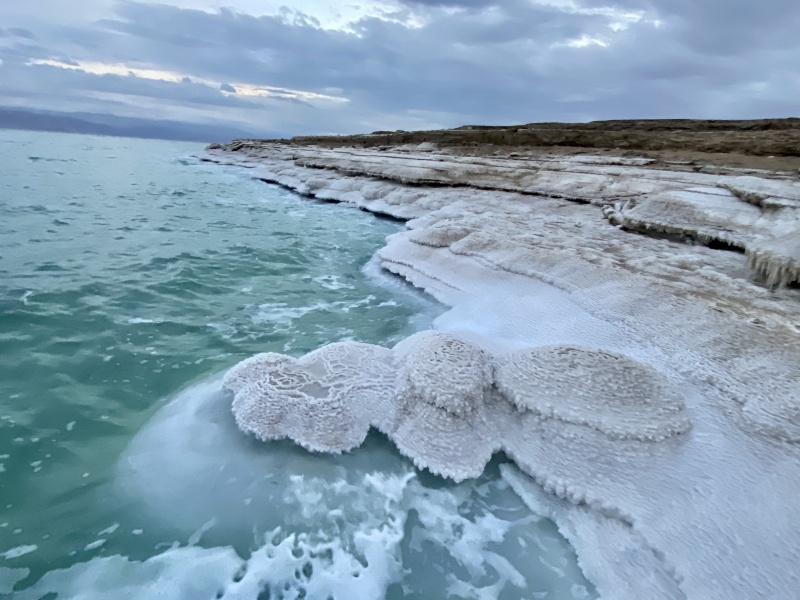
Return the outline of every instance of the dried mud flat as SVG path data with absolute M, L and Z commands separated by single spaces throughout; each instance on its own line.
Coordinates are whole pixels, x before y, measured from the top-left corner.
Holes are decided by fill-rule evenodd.
M 796 597 L 800 578 L 800 422 L 800 119 L 751 121 L 616 121 L 581 124 L 547 124 L 273 140 L 241 140 L 207 149 L 204 160 L 251 168 L 255 177 L 321 200 L 338 202 L 407 221 L 407 230 L 389 237 L 379 256 L 381 265 L 452 308 L 435 322 L 435 337 L 412 337 L 390 350 L 347 342 L 296 358 L 269 354 L 232 370 L 228 386 L 236 395 L 233 410 L 242 429 L 262 439 L 288 437 L 314 450 L 339 451 L 358 445 L 370 426 L 380 429 L 420 466 L 459 479 L 481 471 L 488 455 L 502 448 L 516 462 L 503 475 L 533 510 L 552 518 L 577 550 L 582 568 L 603 598 L 742 599 Z M 286 402 L 297 402 L 298 415 L 281 420 Z

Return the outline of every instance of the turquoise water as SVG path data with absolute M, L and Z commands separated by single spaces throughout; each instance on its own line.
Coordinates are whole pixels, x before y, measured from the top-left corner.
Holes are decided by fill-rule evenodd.
M 135 598 L 316 598 L 412 598 L 461 597 L 590 598 L 592 588 L 580 575 L 572 552 L 550 523 L 531 514 L 496 475 L 496 463 L 481 480 L 456 486 L 418 472 L 380 436 L 372 436 L 364 448 L 342 457 L 315 456 L 286 443 L 260 444 L 236 431 L 216 376 L 235 363 L 257 352 L 274 351 L 299 356 L 325 343 L 346 339 L 389 345 L 428 324 L 442 309 L 406 286 L 380 274 L 370 261 L 387 236 L 403 225 L 342 206 L 313 201 L 251 179 L 246 170 L 203 163 L 190 156 L 203 149 L 193 144 L 0 130 L 0 597 Z

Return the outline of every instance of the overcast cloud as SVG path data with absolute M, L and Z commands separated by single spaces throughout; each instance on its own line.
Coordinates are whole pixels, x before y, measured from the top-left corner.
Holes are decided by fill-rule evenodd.
M 0 105 L 57 110 L 106 112 L 119 115 L 235 125 L 284 135 L 444 127 L 473 123 L 491 124 L 601 119 L 674 117 L 725 118 L 800 116 L 800 4 L 795 0 L 398 0 L 394 2 L 363 2 L 331 10 L 329 3 L 307 0 L 281 5 L 257 0 L 166 0 L 162 3 L 102 0 L 3 2 L 0 12 Z

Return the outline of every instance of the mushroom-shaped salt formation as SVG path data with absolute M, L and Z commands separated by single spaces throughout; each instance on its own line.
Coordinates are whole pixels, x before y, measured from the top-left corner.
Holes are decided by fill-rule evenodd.
M 323 347 L 297 360 L 274 353 L 262 354 L 242 362 L 226 374 L 223 385 L 234 392 L 233 414 L 240 429 L 263 440 L 289 438 L 309 450 L 329 452 L 342 452 L 358 446 L 364 441 L 370 426 L 370 403 L 382 413 L 390 406 L 394 390 L 391 352 L 382 347 L 352 342 L 341 342 Z
M 488 354 L 479 347 L 452 334 L 440 332 L 423 332 L 410 337 L 397 345 L 394 350 L 398 367 L 397 414 L 395 427 L 386 432 L 402 452 L 413 459 L 417 466 L 459 481 L 469 477 L 477 477 L 500 445 L 487 418 L 485 400 L 491 389 L 492 370 Z
M 535 412 L 543 417 L 591 427 L 613 438 L 621 438 L 656 441 L 687 431 L 690 427 L 682 397 L 664 376 L 650 367 L 619 354 L 601 350 L 595 350 L 566 345 L 533 348 L 514 352 L 498 358 L 494 384 L 519 410 Z
M 612 443 L 618 440 L 657 441 L 690 429 L 682 398 L 662 375 L 645 365 L 616 353 L 568 346 L 548 346 L 517 351 L 495 358 L 478 346 L 452 333 L 429 331 L 413 335 L 390 349 L 346 341 L 325 346 L 299 359 L 272 353 L 261 354 L 237 365 L 225 377 L 224 386 L 234 392 L 233 412 L 240 429 L 263 440 L 289 438 L 311 451 L 342 452 L 361 445 L 372 425 L 387 435 L 418 467 L 458 481 L 479 476 L 495 451 L 503 449 L 527 463 L 533 462 L 531 441 L 551 428 L 590 427 Z
M 450 333 L 430 331 L 416 334 L 397 344 L 394 348 L 395 356 L 399 363 L 398 374 L 400 399 L 402 403 L 409 401 L 416 405 L 421 400 L 459 417 L 464 417 L 475 412 L 482 404 L 486 392 L 492 384 L 492 370 L 488 354 L 481 348 Z

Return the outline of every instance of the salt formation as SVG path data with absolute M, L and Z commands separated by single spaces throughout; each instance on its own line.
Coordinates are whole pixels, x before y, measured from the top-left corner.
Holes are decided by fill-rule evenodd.
M 381 265 L 454 308 L 437 321 L 466 346 L 451 355 L 455 371 L 473 373 L 454 387 L 419 384 L 407 366 L 441 342 L 412 338 L 385 354 L 379 368 L 385 394 L 373 388 L 356 402 L 342 391 L 341 404 L 349 406 L 375 395 L 358 427 L 377 426 L 420 465 L 453 478 L 472 477 L 491 453 L 503 448 L 520 469 L 508 478 L 530 506 L 553 518 L 578 551 L 581 566 L 605 598 L 686 598 L 700 600 L 796 597 L 800 584 L 800 505 L 794 501 L 800 491 L 800 274 L 800 183 L 796 174 L 709 167 L 606 156 L 509 155 L 465 156 L 464 151 L 435 148 L 330 148 L 274 143 L 250 142 L 208 153 L 209 160 L 252 167 L 254 176 L 321 198 L 408 220 L 408 230 L 391 236 L 379 254 Z M 492 366 L 491 381 L 485 380 L 483 355 Z M 312 393 L 302 403 L 325 408 Z M 564 371 L 565 360 L 580 368 Z
M 748 247 L 749 266 L 759 272 L 766 278 L 768 285 L 784 286 L 794 282 L 800 282 L 800 233 L 792 232 L 774 239 L 757 243 Z
M 263 440 L 289 438 L 312 451 L 339 452 L 360 446 L 372 425 L 389 436 L 416 465 L 458 481 L 479 476 L 495 451 L 503 449 L 526 463 L 535 461 L 524 438 L 544 419 L 592 427 L 610 437 L 653 442 L 687 431 L 690 427 L 682 398 L 663 376 L 646 366 L 619 354 L 567 346 L 535 348 L 494 357 L 480 347 L 453 334 L 444 332 L 422 332 L 405 339 L 392 350 L 349 341 L 327 345 L 297 360 L 269 352 L 244 361 L 229 371 L 222 385 L 234 393 L 232 409 L 239 428 Z
M 385 384 L 392 372 L 384 348 L 362 344 L 343 342 L 322 347 L 299 360 L 273 353 L 261 354 L 244 361 L 227 373 L 223 385 L 236 393 L 233 410 L 238 425 L 243 431 L 254 434 L 261 440 L 279 439 L 289 437 L 310 451 L 341 452 L 360 446 L 369 430 L 369 404 L 386 404 Z
M 412 458 L 416 465 L 458 480 L 479 475 L 498 445 L 486 431 L 489 427 L 485 407 L 485 400 L 492 382 L 492 370 L 487 353 L 476 346 L 453 335 L 444 333 L 419 333 L 401 342 L 394 349 L 397 365 L 397 375 L 395 395 L 398 415 L 392 428 L 380 428 L 390 436 L 402 453 Z
M 491 383 L 492 371 L 487 354 L 476 346 L 453 335 L 444 333 L 421 333 L 409 338 L 395 347 L 395 352 L 401 363 L 398 369 L 400 403 L 410 408 L 421 403 L 427 403 L 455 416 L 463 418 L 477 412 Z
M 691 425 L 685 414 L 683 399 L 662 375 L 653 369 L 619 354 L 567 346 L 553 346 L 510 353 L 500 359 L 496 374 L 497 388 L 516 405 L 519 410 L 529 410 L 544 416 L 593 427 L 612 437 L 659 441 L 675 434 L 687 431 Z
M 377 152 L 373 150 L 349 148 L 339 150 L 256 144 L 240 148 L 233 159 L 223 153 L 214 153 L 212 159 L 258 167 L 262 178 L 320 198 L 351 202 L 372 211 L 402 218 L 414 218 L 442 205 L 432 195 L 377 183 L 375 178 L 394 181 L 407 185 L 464 186 L 472 190 L 486 190 L 532 194 L 606 206 L 605 215 L 613 223 L 635 230 L 687 236 L 705 244 L 717 242 L 756 252 L 757 243 L 767 243 L 776 236 L 796 232 L 800 226 L 800 182 L 749 175 L 732 175 L 651 167 L 652 160 L 631 158 L 576 156 L 569 157 L 539 156 L 527 160 L 454 156 L 424 148 L 411 151 Z M 794 242 L 764 275 L 783 269 L 775 282 L 780 285 L 800 281 L 800 255 Z

